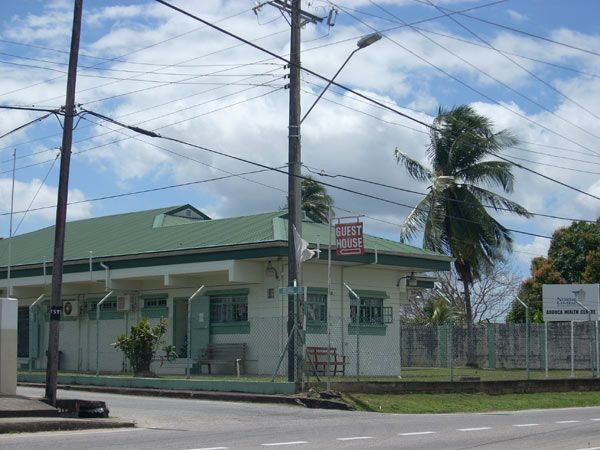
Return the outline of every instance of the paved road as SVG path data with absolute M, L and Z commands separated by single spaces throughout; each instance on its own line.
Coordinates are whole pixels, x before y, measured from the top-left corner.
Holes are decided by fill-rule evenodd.
M 63 432 L 0 436 L 0 446 L 3 450 L 40 448 L 49 449 L 134 449 L 206 449 L 217 450 L 286 448 L 311 449 L 513 449 L 558 449 L 563 450 L 600 449 L 600 407 L 479 414 L 403 415 L 317 410 L 289 406 L 125 396 L 60 390 L 59 397 L 101 399 L 107 402 L 113 416 L 132 418 L 138 422 L 139 429 Z M 42 389 L 18 388 L 21 395 L 38 396 L 43 395 Z

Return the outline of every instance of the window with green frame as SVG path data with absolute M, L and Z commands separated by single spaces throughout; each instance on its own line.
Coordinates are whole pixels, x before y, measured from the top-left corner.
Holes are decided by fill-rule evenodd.
M 310 290 L 307 294 L 306 307 L 307 323 L 316 325 L 323 324 L 327 324 L 327 294 L 319 293 L 311 293 Z
M 123 313 L 117 311 L 117 300 L 112 298 L 106 300 L 101 304 L 100 309 L 100 319 L 119 319 L 123 317 Z M 90 302 L 89 301 L 87 310 L 88 312 L 88 318 L 91 320 L 96 320 L 96 311 L 97 305 L 100 300 L 94 300 Z
M 210 320 L 211 324 L 216 323 L 229 323 L 248 322 L 248 299 L 247 295 L 236 295 L 234 296 L 210 296 Z
M 106 300 L 105 302 L 101 304 L 100 309 L 102 311 L 116 311 L 117 309 L 117 301 L 115 300 Z M 94 302 L 93 305 L 94 310 L 99 302 Z
M 387 322 L 384 319 L 384 310 L 383 302 L 383 298 L 369 297 L 360 297 L 360 324 L 382 325 Z M 351 321 L 352 325 L 357 323 L 357 308 L 358 300 L 355 298 L 351 298 L 350 309 Z M 386 310 L 385 313 L 389 313 Z
M 168 317 L 169 313 L 167 305 L 167 294 L 160 294 L 158 295 L 142 296 L 143 302 L 142 317 L 147 318 L 157 318 Z
M 144 308 L 165 308 L 167 305 L 167 299 L 165 298 L 145 298 L 144 301 Z

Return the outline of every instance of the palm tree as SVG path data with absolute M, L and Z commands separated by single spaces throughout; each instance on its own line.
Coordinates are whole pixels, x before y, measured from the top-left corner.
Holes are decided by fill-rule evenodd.
M 301 208 L 305 211 L 307 216 L 313 221 L 321 223 L 329 223 L 329 205 L 333 206 L 333 200 L 331 196 L 327 194 L 325 187 L 311 177 L 305 177 L 301 183 Z
M 424 310 L 427 317 L 427 323 L 434 325 L 443 325 L 447 323 L 452 323 L 456 320 L 458 315 L 454 308 L 447 303 L 447 301 L 442 298 L 439 297 L 435 298 L 430 298 L 425 305 Z
M 405 167 L 411 176 L 417 180 L 430 183 L 427 194 L 409 214 L 401 231 L 402 240 L 410 239 L 423 231 L 423 246 L 427 249 L 451 255 L 455 258 L 454 264 L 464 287 L 465 316 L 469 345 L 467 360 L 468 365 L 476 365 L 476 346 L 473 336 L 473 320 L 470 296 L 470 287 L 483 271 L 493 266 L 494 262 L 504 259 L 505 254 L 512 250 L 512 238 L 509 231 L 488 213 L 486 206 L 499 210 L 508 211 L 524 217 L 532 216 L 523 206 L 480 186 L 498 186 L 506 193 L 512 192 L 514 179 L 509 162 L 486 159 L 518 143 L 517 139 L 507 130 L 494 132 L 492 123 L 487 117 L 477 114 L 470 106 L 462 105 L 448 110 L 440 107 L 430 133 L 430 141 L 426 153 L 432 167 L 428 168 L 397 149 L 395 155 L 397 162 Z

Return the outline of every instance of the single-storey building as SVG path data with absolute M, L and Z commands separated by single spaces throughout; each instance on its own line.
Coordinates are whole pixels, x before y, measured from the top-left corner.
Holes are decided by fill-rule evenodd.
M 130 326 L 145 317 L 157 320 L 163 316 L 169 320 L 165 343 L 174 345 L 179 355 L 186 356 L 188 343 L 188 298 L 201 286 L 205 287 L 191 303 L 191 353 L 195 356 L 210 343 L 245 343 L 247 348 L 245 371 L 249 374 L 273 374 L 287 347 L 287 295 L 280 294 L 278 288 L 287 286 L 287 211 L 282 211 L 213 220 L 190 204 L 68 222 L 66 229 L 64 276 L 62 289 L 63 315 L 60 325 L 60 370 L 95 371 L 97 358 L 101 372 L 119 372 L 129 369 L 123 355 L 111 346 L 117 336 L 128 332 Z M 321 247 L 319 256 L 304 263 L 302 285 L 307 287 L 306 310 L 306 346 L 334 346 L 339 354 L 345 356 L 348 370 L 356 366 L 357 334 L 360 339 L 360 372 L 366 374 L 397 374 L 399 369 L 399 307 L 407 300 L 407 285 L 428 286 L 431 282 L 418 276 L 423 273 L 449 270 L 451 258 L 408 245 L 368 235 L 364 236 L 364 255 L 338 256 L 332 250 L 331 289 L 328 296 L 327 250 L 330 231 L 328 225 L 306 220 L 302 223 L 302 236 L 313 248 Z M 18 351 L 23 368 L 31 363 L 33 369 L 45 369 L 46 361 L 54 227 L 47 228 L 13 237 L 10 280 L 8 276 L 8 240 L 0 240 L 0 295 L 18 298 Z M 357 322 L 357 299 L 350 294 L 345 283 L 360 297 L 360 318 Z M 111 291 L 112 295 L 102 303 L 98 318 L 95 305 Z M 180 370 L 178 364 L 164 366 L 160 370 Z M 286 357 L 280 373 L 285 373 Z

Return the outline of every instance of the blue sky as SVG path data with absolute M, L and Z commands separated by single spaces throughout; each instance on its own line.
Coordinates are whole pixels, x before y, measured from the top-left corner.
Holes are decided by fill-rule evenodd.
M 559 45 L 456 14 L 456 23 L 422 0 L 384 1 L 346 0 L 303 2 L 306 10 L 325 16 L 334 4 L 338 12 L 335 27 L 308 25 L 303 29 L 303 65 L 325 76 L 332 76 L 362 35 L 384 30 L 385 39 L 357 53 L 341 74 L 338 81 L 425 122 L 431 122 L 438 107 L 467 103 L 492 119 L 499 129 L 510 128 L 523 143 L 505 154 L 527 167 L 600 197 L 600 129 L 600 56 L 592 54 L 600 45 L 596 19 L 600 6 L 593 1 L 505 1 L 493 5 L 480 1 L 436 1 L 438 6 L 454 10 L 477 8 L 467 14 L 566 44 Z M 287 160 L 287 108 L 286 71 L 279 62 L 151 1 L 85 1 L 77 100 L 82 107 L 210 148 L 273 166 L 283 166 Z M 86 115 L 75 129 L 70 186 L 70 220 L 189 202 L 215 218 L 275 210 L 285 204 L 286 177 L 270 172 L 206 181 L 213 178 L 256 170 L 251 166 L 200 150 L 136 135 Z M 342 174 L 423 192 L 426 186 L 413 180 L 393 161 L 396 147 L 425 162 L 426 128 L 334 88 L 328 92 L 303 125 L 303 159 L 306 173 Z M 72 1 L 2 2 L 0 26 L 0 104 L 60 107 L 64 102 Z M 62 128 L 55 117 L 0 139 L 0 236 L 7 236 L 13 148 L 17 151 L 15 211 L 55 204 L 58 173 L 57 152 Z M 253 0 L 215 1 L 175 1 L 177 5 L 280 54 L 288 53 L 289 28 L 283 16 L 267 4 L 255 13 Z M 516 189 L 509 197 L 537 213 L 592 220 L 600 215 L 599 201 L 515 168 Z M 367 232 L 395 240 L 409 209 L 330 189 L 336 201 L 338 215 L 364 214 Z M 548 239 L 516 233 L 512 261 L 519 273 L 526 274 L 531 257 L 546 253 Z M 413 206 L 421 196 L 339 178 L 327 178 L 328 182 Z M 496 214 L 510 228 L 546 236 L 569 221 L 543 217 L 527 220 Z M 29 211 L 18 227 L 18 234 L 53 224 L 53 209 Z M 1 111 L 0 136 L 41 114 Z M 307 110 L 324 83 L 310 74 L 303 75 L 303 110 Z M 196 185 L 98 201 L 91 199 L 201 180 Z M 537 79 L 504 57 L 497 49 L 528 69 Z M 398 26 L 431 18 L 414 28 Z M 24 217 L 17 214 L 14 227 Z

